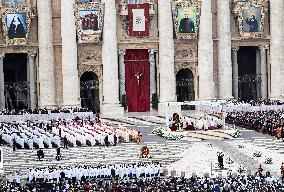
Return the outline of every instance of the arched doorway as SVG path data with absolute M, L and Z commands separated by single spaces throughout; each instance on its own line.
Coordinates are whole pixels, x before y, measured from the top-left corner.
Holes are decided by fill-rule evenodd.
M 82 74 L 80 78 L 80 91 L 81 103 L 81 107 L 90 109 L 95 113 L 100 112 L 99 90 L 99 83 L 98 76 L 93 72 L 86 72 Z
M 29 105 L 29 97 L 28 93 L 29 91 L 29 87 L 27 77 L 27 54 L 23 53 L 6 53 L 5 56 L 3 66 L 4 73 L 5 95 L 5 107 L 9 109 L 27 109 Z
M 194 83 L 194 79 L 192 71 L 189 69 L 182 69 L 178 71 L 176 75 L 176 82 L 177 100 L 179 102 L 189 101 L 193 101 L 195 100 Z
M 238 53 L 238 65 L 239 83 L 238 88 L 239 86 L 238 94 L 240 99 L 243 100 L 253 100 L 257 99 L 258 91 L 258 86 L 259 86 L 261 82 L 261 78 L 260 77 L 257 73 L 257 56 L 258 58 L 257 51 L 257 47 L 253 47 L 248 46 L 244 47 L 240 47 Z

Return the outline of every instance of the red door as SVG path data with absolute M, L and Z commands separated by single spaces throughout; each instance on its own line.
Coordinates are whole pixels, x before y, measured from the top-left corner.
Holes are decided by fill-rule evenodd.
M 127 103 L 129 112 L 143 112 L 150 111 L 150 70 L 149 55 L 148 50 L 127 50 L 125 56 L 125 73 L 126 91 Z

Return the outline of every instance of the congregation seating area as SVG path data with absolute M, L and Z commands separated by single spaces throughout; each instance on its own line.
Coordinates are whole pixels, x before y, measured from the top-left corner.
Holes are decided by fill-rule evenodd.
M 284 126 L 283 128 L 284 120 L 284 112 L 283 110 L 280 110 L 276 111 L 266 111 L 244 112 L 240 112 L 228 113 L 225 121 L 231 124 L 235 124 L 237 126 L 243 127 L 248 129 L 252 129 L 263 133 L 269 134 L 278 138 L 283 138 L 284 140 Z
M 207 101 L 203 101 L 199 102 L 197 106 L 196 105 L 197 110 L 201 111 L 208 114 L 219 114 L 223 112 L 244 112 L 263 111 L 267 111 L 274 110 L 272 111 L 283 110 L 284 108 L 283 101 L 277 100 L 260 100 L 242 101 L 234 99 L 232 100 L 225 100 Z
M 138 132 L 134 129 L 130 128 L 122 127 L 115 128 L 106 123 L 102 122 L 95 122 L 95 118 L 94 120 L 89 118 L 84 120 L 79 120 L 61 121 L 27 122 L 2 123 L 0 131 L 1 133 L 1 142 L 4 141 L 8 146 L 15 147 L 22 149 L 27 148 L 27 149 L 40 148 L 47 148 L 60 147 L 62 142 L 61 141 L 66 137 L 68 144 L 74 147 L 79 146 L 86 146 L 105 145 L 107 141 L 109 145 L 116 145 L 117 141 L 126 142 L 134 141 L 138 136 Z
M 10 183 L 5 185 L 0 186 L 0 191 L 10 191 L 13 189 L 19 191 L 76 191 L 80 192 L 87 191 L 99 191 L 124 192 L 156 191 L 167 192 L 174 191 L 195 192 L 202 191 L 227 192 L 234 191 L 238 192 L 245 191 L 263 192 L 267 191 L 276 192 L 282 192 L 284 188 L 281 180 L 274 179 L 273 177 L 267 176 L 260 177 L 256 175 L 242 176 L 244 175 L 240 175 L 227 178 L 216 178 L 192 176 L 193 177 L 187 179 L 182 177 L 150 177 L 115 179 L 98 178 L 78 181 L 78 180 L 67 179 L 59 182 L 41 182 L 27 183 L 23 186 L 18 186 L 20 185 Z
M 23 109 L 21 110 L 17 109 L 7 110 L 9 109 L 4 109 L 0 110 L 0 115 L 17 115 L 34 114 L 48 114 L 49 112 L 52 113 L 63 113 L 80 112 L 90 112 L 90 110 L 86 108 L 82 108 L 77 107 L 73 108 L 67 108 L 63 109 L 59 108 L 53 109 L 42 108 L 28 109 Z

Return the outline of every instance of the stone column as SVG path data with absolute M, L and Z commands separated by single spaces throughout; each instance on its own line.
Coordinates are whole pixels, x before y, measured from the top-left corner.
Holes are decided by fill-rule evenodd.
M 175 77 L 174 58 L 174 52 L 173 29 L 172 15 L 171 4 L 171 0 L 163 0 L 158 2 L 158 11 L 159 19 L 158 17 L 159 37 L 159 65 L 160 89 L 158 110 L 160 115 L 165 115 L 166 111 L 170 114 L 174 112 L 180 113 L 180 107 L 172 105 L 168 105 L 167 103 L 176 101 L 176 81 Z
M 198 53 L 198 63 L 199 85 L 199 100 L 209 100 L 214 98 L 214 91 L 213 68 L 213 51 L 212 28 L 212 19 L 211 4 L 211 0 L 204 0 L 202 1 L 201 12 L 202 12 L 200 20 L 199 32 Z
M 260 51 L 258 48 L 256 51 L 256 76 L 259 77 L 260 75 L 260 78 L 262 74 L 261 73 L 261 60 Z M 256 82 L 257 98 L 257 99 L 261 98 L 261 82 Z
M 232 81 L 233 87 L 233 96 L 236 100 L 237 99 L 239 98 L 238 91 L 238 53 L 239 47 L 233 47 L 232 50 L 233 54 L 232 55 L 232 59 L 233 63 L 232 61 L 233 66 L 232 75 L 233 83 Z
M 105 6 L 104 24 L 103 31 L 102 59 L 103 67 L 103 93 L 102 116 L 105 117 L 120 117 L 124 116 L 124 108 L 120 105 L 119 100 L 119 90 L 118 67 L 117 43 L 116 9 L 115 1 L 104 0 Z
M 62 48 L 62 65 L 63 87 L 63 107 L 76 107 L 80 106 L 80 92 L 78 72 L 77 61 L 77 53 L 76 32 L 75 21 L 74 10 L 73 6 L 76 0 L 61 0 L 61 26 Z
M 29 78 L 28 84 L 29 82 L 29 108 L 34 109 L 37 107 L 36 104 L 36 92 L 35 71 L 35 54 L 31 53 L 29 54 L 28 55 L 28 64 Z
M 0 108 L 3 109 L 5 108 L 5 88 L 4 73 L 3 62 L 5 55 L 6 54 L 1 54 L 0 57 Z
M 222 99 L 228 99 L 232 98 L 232 68 L 231 47 L 231 38 L 230 13 L 231 15 L 230 8 L 230 2 L 227 0 L 217 0 L 217 23 L 218 45 L 218 76 L 219 98 Z M 204 13 L 203 11 L 202 14 Z
M 260 55 L 261 59 L 260 60 L 261 64 L 260 68 L 261 78 L 261 93 L 262 99 L 267 99 L 267 92 L 268 94 L 267 85 L 267 58 L 266 51 L 268 48 L 268 46 L 264 46 L 266 45 L 258 47 L 260 48 Z
M 271 92 L 270 97 L 271 95 L 271 99 L 278 99 L 282 97 L 283 97 L 283 87 L 284 71 L 284 67 L 282 66 L 284 62 L 283 49 L 283 34 L 284 36 L 283 31 L 284 22 L 283 18 L 284 14 L 284 4 L 283 0 L 272 0 L 274 1 L 270 1 L 270 42 L 271 48 L 270 46 L 271 70 Z
M 152 102 L 152 98 L 153 94 L 156 94 L 156 66 L 155 53 L 158 51 L 154 49 L 149 49 L 148 52 L 149 50 L 149 54 L 150 70 L 150 97 Z
M 120 50 L 118 51 L 119 59 L 119 81 L 120 97 L 120 102 L 122 102 L 122 96 L 126 94 L 125 81 L 125 63 L 124 58 L 126 51 L 124 50 Z
M 55 97 L 56 99 L 55 85 L 54 62 L 53 36 L 52 15 L 51 0 L 37 0 L 38 28 L 38 36 L 39 52 L 38 59 L 39 65 L 38 71 L 39 91 L 40 89 L 39 98 L 39 107 L 55 108 L 56 104 Z

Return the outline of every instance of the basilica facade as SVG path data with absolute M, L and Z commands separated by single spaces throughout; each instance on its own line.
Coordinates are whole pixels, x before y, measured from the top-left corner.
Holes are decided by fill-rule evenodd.
M 244 100 L 262 98 L 281 99 L 284 95 L 284 88 L 281 83 L 284 78 L 284 20 L 284 0 L 118 0 L 0 0 L 1 9 L 0 60 L 0 108 L 71 107 L 81 106 L 90 108 L 107 116 L 122 115 L 126 112 L 143 112 L 155 110 L 163 111 L 166 102 L 179 102 L 201 100 L 238 98 Z

